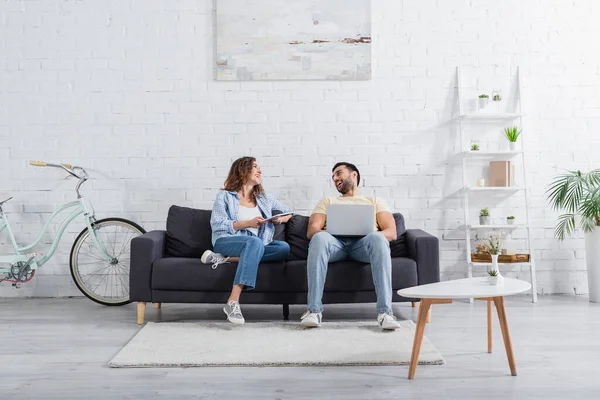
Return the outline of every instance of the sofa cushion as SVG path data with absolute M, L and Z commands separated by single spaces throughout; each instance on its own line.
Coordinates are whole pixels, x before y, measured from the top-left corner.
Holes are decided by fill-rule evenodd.
M 308 257 L 308 249 L 310 241 L 306 238 L 308 225 L 309 217 L 300 215 L 296 215 L 288 221 L 286 231 L 286 240 L 290 246 L 290 260 L 306 260 Z M 406 229 L 403 215 L 398 212 L 393 214 L 395 220 L 397 232 L 397 240 L 390 242 L 390 251 L 392 257 L 405 257 L 408 255 L 405 244 L 405 235 Z
M 205 250 L 212 250 L 212 241 L 211 239 L 212 233 L 210 224 L 211 210 L 201 210 L 173 205 L 169 210 L 167 220 L 166 240 L 165 251 L 166 256 L 200 258 L 202 254 Z
M 224 292 L 231 291 L 238 263 L 228 263 L 219 265 L 215 270 L 209 265 L 203 264 L 198 258 L 179 258 L 171 257 L 157 260 L 153 265 L 151 288 L 157 290 Z M 281 292 L 286 285 L 285 280 L 284 262 L 260 263 L 255 291 L 268 292 Z
M 392 257 L 407 257 L 408 255 L 405 243 L 405 235 L 406 231 L 404 218 L 402 214 L 398 213 L 393 214 L 395 220 L 397 232 L 397 239 L 391 242 L 390 243 L 390 251 Z
M 286 240 L 286 225 L 288 224 L 276 224 L 278 225 L 274 225 L 275 229 L 273 240 L 284 241 Z M 282 213 L 282 211 L 277 210 L 273 210 L 272 215 L 277 215 Z
M 370 264 L 356 261 L 345 260 L 338 262 L 328 264 L 328 268 L 324 292 L 332 292 L 374 291 Z M 392 258 L 392 288 L 395 290 L 417 285 L 418 283 L 417 268 L 416 262 L 410 258 L 400 257 Z M 307 279 L 307 262 L 303 260 L 287 261 L 285 267 L 286 283 L 286 290 L 292 292 L 305 292 L 308 290 Z
M 309 217 L 300 215 L 295 215 L 287 222 L 286 233 L 286 240 L 290 247 L 290 254 L 289 258 L 292 260 L 306 260 L 308 256 L 308 251 L 309 241 L 306 236 L 307 232 Z

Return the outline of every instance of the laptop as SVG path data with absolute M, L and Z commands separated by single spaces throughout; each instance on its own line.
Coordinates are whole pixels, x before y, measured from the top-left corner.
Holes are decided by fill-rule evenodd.
M 329 204 L 326 209 L 326 231 L 334 236 L 365 236 L 374 231 L 375 221 L 375 206 L 364 204 Z

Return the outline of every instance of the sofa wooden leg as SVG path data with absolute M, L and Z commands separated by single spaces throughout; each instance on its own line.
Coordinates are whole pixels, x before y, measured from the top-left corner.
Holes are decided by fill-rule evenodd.
M 161 303 L 155 303 L 155 305 L 156 309 L 160 309 L 161 307 Z
M 411 302 L 411 304 L 412 308 L 416 308 L 417 304 L 417 302 Z
M 285 321 L 289 320 L 289 304 L 283 304 L 283 317 Z
M 141 325 L 144 323 L 144 319 L 146 306 L 146 302 L 138 302 L 137 305 L 137 322 L 140 326 Z

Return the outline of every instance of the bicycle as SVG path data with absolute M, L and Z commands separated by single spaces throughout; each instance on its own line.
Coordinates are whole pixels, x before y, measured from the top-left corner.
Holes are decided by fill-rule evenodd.
M 33 279 L 38 268 L 45 264 L 54 254 L 67 227 L 76 217 L 82 215 L 86 228 L 79 233 L 72 246 L 70 256 L 70 271 L 75 284 L 84 295 L 97 303 L 109 306 L 118 306 L 130 303 L 129 292 L 130 242 L 133 238 L 146 232 L 140 225 L 126 219 L 113 217 L 97 220 L 92 204 L 81 195 L 80 188 L 90 177 L 84 168 L 67 164 L 56 164 L 39 161 L 30 161 L 31 166 L 60 168 L 69 174 L 67 178 L 74 177 L 79 180 L 76 186 L 77 201 L 67 203 L 57 208 L 49 217 L 35 241 L 27 246 L 19 247 L 12 231 L 6 215 L 2 209 L 3 204 L 12 199 L 12 197 L 0 202 L 0 233 L 7 228 L 9 240 L 14 250 L 14 255 L 0 255 L 0 282 L 5 281 L 11 282 L 17 288 Z M 71 208 L 75 208 L 62 222 L 52 242 L 47 255 L 36 253 L 27 253 L 40 243 L 50 224 L 61 212 Z

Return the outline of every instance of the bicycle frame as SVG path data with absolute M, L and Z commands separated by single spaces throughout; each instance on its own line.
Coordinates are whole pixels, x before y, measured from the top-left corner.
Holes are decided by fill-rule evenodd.
M 35 241 L 31 244 L 23 247 L 19 247 L 16 241 L 8 220 L 4 212 L 0 212 L 0 233 L 6 229 L 11 244 L 16 254 L 0 257 L 0 273 L 8 272 L 11 264 L 31 261 L 29 265 L 32 271 L 46 263 L 54 254 L 63 235 L 68 225 L 78 216 L 83 214 L 88 231 L 92 237 L 94 243 L 101 252 L 101 256 L 109 263 L 113 258 L 108 252 L 103 244 L 98 238 L 95 231 L 92 226 L 95 219 L 93 211 L 90 213 L 91 206 L 87 204 L 83 197 L 79 197 L 77 201 L 71 202 L 63 205 L 54 211 L 44 225 L 41 232 Z M 31 250 L 40 243 L 50 224 L 61 212 L 71 208 L 76 208 L 63 220 L 47 254 L 39 259 L 35 259 L 40 255 L 37 253 L 25 253 Z M 1 265 L 8 262 L 8 268 Z

